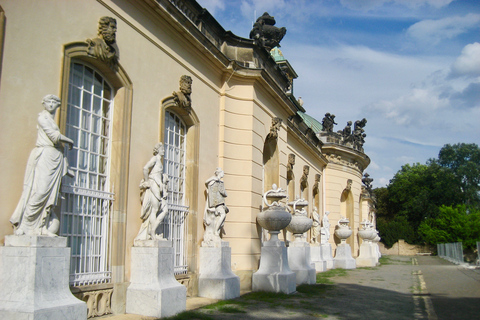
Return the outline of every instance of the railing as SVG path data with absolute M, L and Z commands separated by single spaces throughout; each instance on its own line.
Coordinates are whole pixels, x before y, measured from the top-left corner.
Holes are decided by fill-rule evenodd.
M 188 268 L 187 264 L 186 245 L 186 236 L 188 233 L 186 221 L 189 207 L 188 206 L 184 206 L 172 204 L 168 204 L 169 211 L 161 225 L 163 232 L 163 236 L 167 239 L 172 241 L 174 252 L 174 275 L 183 274 L 187 274 Z
M 108 257 L 109 217 L 109 212 L 111 204 L 114 199 L 112 193 L 87 189 L 78 187 L 63 186 L 62 191 L 65 198 L 62 202 L 61 219 L 61 228 L 60 235 L 67 237 L 68 245 L 71 249 L 70 277 L 69 281 L 71 285 L 78 286 L 111 282 L 111 272 Z
M 476 242 L 477 248 L 477 257 L 476 264 L 479 265 L 480 265 L 480 242 Z
M 447 243 L 437 244 L 437 252 L 438 256 L 453 263 L 458 264 L 463 264 L 464 262 L 463 251 L 463 247 L 462 242 L 458 242 L 454 243 Z

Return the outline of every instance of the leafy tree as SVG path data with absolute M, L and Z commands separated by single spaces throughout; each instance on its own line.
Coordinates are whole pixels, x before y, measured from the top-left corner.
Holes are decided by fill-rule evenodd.
M 392 245 L 399 239 L 404 239 L 410 243 L 417 243 L 426 242 L 433 244 L 440 242 L 454 242 L 461 238 L 465 241 L 479 240 L 478 234 L 480 230 L 480 219 L 477 214 L 466 215 L 456 209 L 458 205 L 464 205 L 462 212 L 469 208 L 475 212 L 480 211 L 480 148 L 475 144 L 460 143 L 453 145 L 446 144 L 440 151 L 438 159 L 429 159 L 426 164 L 406 164 L 395 174 L 386 188 L 378 188 L 373 191 L 376 199 L 377 221 L 377 227 L 386 245 Z M 453 215 L 452 220 L 446 218 L 446 211 Z M 456 227 L 461 225 L 462 232 L 461 237 Z M 467 238 L 468 233 L 472 238 Z
M 447 169 L 433 162 L 423 165 L 418 163 L 413 165 L 406 164 L 398 171 L 390 182 L 388 189 L 389 198 L 387 205 L 389 211 L 397 215 L 405 216 L 415 231 L 422 221 L 427 218 L 433 217 L 437 214 L 439 205 L 453 205 L 458 203 L 459 198 L 462 198 L 461 190 L 454 175 Z
M 473 206 L 480 207 L 480 148 L 474 143 L 470 144 L 460 143 L 452 145 L 447 144 L 440 150 L 438 159 L 436 162 L 440 165 L 451 170 L 455 176 L 462 189 L 462 192 L 464 196 L 465 204 Z
M 465 205 L 460 205 L 455 207 L 447 206 L 440 207 L 438 215 L 434 218 L 430 218 L 423 221 L 419 227 L 418 231 L 426 243 L 434 245 L 438 243 L 443 243 L 462 242 L 464 247 L 472 249 L 476 247 L 476 241 L 480 241 L 480 211 L 476 210 L 468 210 Z

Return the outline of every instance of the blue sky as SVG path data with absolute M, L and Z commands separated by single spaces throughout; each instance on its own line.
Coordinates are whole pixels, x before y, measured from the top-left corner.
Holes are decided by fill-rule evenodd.
M 385 186 L 404 163 L 424 163 L 430 158 L 437 157 L 441 147 L 448 143 L 480 143 L 480 1 L 475 0 L 251 0 L 198 0 L 199 4 L 207 9 L 225 29 L 247 39 L 254 20 L 266 11 L 276 19 L 276 27 L 287 27 L 287 33 L 281 43 L 281 50 L 299 76 L 294 82 L 294 95 L 303 98 L 306 112 L 321 121 L 326 112 L 335 113 L 337 125 L 334 130 L 341 130 L 347 122 L 367 118 L 365 150 L 372 162 L 366 170 L 374 180 L 374 187 Z

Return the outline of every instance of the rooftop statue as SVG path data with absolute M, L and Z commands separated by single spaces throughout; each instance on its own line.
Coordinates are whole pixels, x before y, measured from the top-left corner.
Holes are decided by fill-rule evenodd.
M 63 143 L 68 144 L 70 149 L 73 147 L 74 141 L 61 134 L 61 132 L 54 119 L 57 108 L 61 105 L 61 100 L 56 96 L 51 94 L 44 97 L 42 103 L 45 110 L 39 113 L 37 120 L 37 126 L 38 130 L 36 146 L 31 152 L 28 161 L 24 179 L 22 196 L 10 220 L 14 228 L 14 235 L 39 235 L 56 236 L 59 228 L 59 220 L 53 210 L 57 203 L 62 177 L 68 174 L 74 176 L 68 170 L 68 166 L 64 151 Z
M 254 24 L 253 29 L 251 30 L 249 38 L 254 40 L 255 44 L 268 50 L 269 51 L 275 47 L 280 47 L 280 42 L 283 38 L 287 31 L 285 27 L 278 28 L 274 26 L 276 22 L 274 17 L 265 12 L 262 16 L 258 18 Z
M 373 181 L 372 177 L 371 179 L 368 173 L 365 173 L 363 179 L 362 177 L 362 182 L 364 185 L 367 191 L 370 193 L 372 192 L 372 186 L 371 184 Z
M 329 132 L 333 132 L 333 129 L 334 125 L 337 125 L 337 123 L 335 123 L 335 115 L 328 113 L 326 113 L 325 116 L 322 121 L 323 131 Z
M 205 227 L 204 242 L 205 245 L 210 246 L 217 242 L 221 241 L 221 234 L 225 221 L 226 215 L 229 211 L 229 210 L 225 203 L 225 199 L 227 195 L 223 181 L 221 180 L 224 176 L 224 171 L 220 168 L 216 168 L 215 175 L 206 180 L 205 184 L 207 189 L 207 197 L 206 206 L 204 214 L 204 223 Z
M 162 143 L 157 143 L 153 150 L 153 156 L 143 168 L 143 178 L 140 184 L 141 193 L 140 193 L 142 205 L 140 217 L 143 221 L 138 234 L 135 239 L 138 240 L 160 240 L 164 239 L 163 234 L 157 234 L 157 229 L 164 219 L 168 211 L 167 201 L 168 189 L 168 175 L 163 173 L 163 165 L 162 158 L 164 154 L 164 147 Z
M 116 68 L 118 61 L 118 49 L 116 45 L 116 36 L 117 26 L 116 19 L 111 17 L 105 16 L 99 19 L 98 32 L 98 38 L 88 39 L 86 41 L 88 45 L 87 51 L 89 55 L 93 56 L 107 63 L 112 67 Z
M 366 134 L 364 132 L 365 130 L 363 129 L 368 121 L 364 118 L 360 120 L 355 121 L 354 127 L 353 138 L 354 148 L 358 150 L 362 150 L 363 149 L 363 145 L 365 141 Z

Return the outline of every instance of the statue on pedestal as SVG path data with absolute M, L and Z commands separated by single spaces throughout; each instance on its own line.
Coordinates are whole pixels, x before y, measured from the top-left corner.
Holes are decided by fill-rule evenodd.
M 331 213 L 328 211 L 326 211 L 323 217 L 322 221 L 321 238 L 321 242 L 322 244 L 326 244 L 329 242 L 330 234 L 330 224 L 328 216 Z
M 320 218 L 317 207 L 313 207 L 312 218 L 313 222 L 311 230 L 311 243 L 318 243 L 318 237 L 321 233 L 321 229 Z
M 38 132 L 36 146 L 31 152 L 27 165 L 23 187 L 23 192 L 19 202 L 10 220 L 14 228 L 14 235 L 41 235 L 56 236 L 59 229 L 59 220 L 53 210 L 57 203 L 62 177 L 68 174 L 74 176 L 68 172 L 68 165 L 64 151 L 63 143 L 68 144 L 70 149 L 73 147 L 74 141 L 61 134 L 61 132 L 54 119 L 57 108 L 61 105 L 61 99 L 52 94 L 43 97 L 42 103 L 45 110 L 39 113 L 37 126 Z
M 226 215 L 229 211 L 228 207 L 225 204 L 225 199 L 227 195 L 223 181 L 221 180 L 224 176 L 224 171 L 220 168 L 216 168 L 215 175 L 206 180 L 205 184 L 207 189 L 207 195 L 206 206 L 204 214 L 204 219 L 205 231 L 203 244 L 210 246 L 215 242 L 221 241 L 221 234 L 225 221 Z
M 138 234 L 134 240 L 163 240 L 163 234 L 157 234 L 157 229 L 164 219 L 168 211 L 167 201 L 168 189 L 168 175 L 163 173 L 162 157 L 164 154 L 164 147 L 162 143 L 157 143 L 153 150 L 153 156 L 143 168 L 143 173 L 144 177 L 140 184 L 142 208 L 140 217 L 143 221 Z

